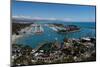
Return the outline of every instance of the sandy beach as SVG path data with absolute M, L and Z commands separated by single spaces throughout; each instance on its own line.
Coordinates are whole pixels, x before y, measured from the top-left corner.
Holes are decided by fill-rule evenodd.
M 23 35 L 19 35 L 13 34 L 12 37 L 12 45 L 16 40 L 17 39 L 21 37 L 23 37 Z

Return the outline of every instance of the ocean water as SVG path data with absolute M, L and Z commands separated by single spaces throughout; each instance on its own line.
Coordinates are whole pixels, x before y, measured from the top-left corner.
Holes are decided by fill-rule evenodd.
M 30 34 L 26 34 L 21 38 L 17 39 L 15 43 L 17 44 L 28 45 L 32 47 L 33 48 L 35 48 L 39 45 L 44 42 L 55 41 L 56 40 L 60 42 L 62 42 L 65 37 L 68 38 L 75 38 L 90 37 L 95 37 L 96 32 L 95 27 L 95 22 L 57 22 L 59 21 L 55 22 L 48 22 L 44 21 L 46 22 L 42 21 L 37 21 L 39 22 L 35 22 L 38 23 L 42 24 L 49 23 L 58 23 L 66 25 L 64 26 L 69 25 L 78 25 L 76 26 L 80 27 L 80 31 L 67 33 L 65 34 L 60 34 L 54 31 L 50 28 L 45 26 L 42 28 L 44 28 L 44 32 L 42 34 L 38 35 L 33 34 L 29 35 Z

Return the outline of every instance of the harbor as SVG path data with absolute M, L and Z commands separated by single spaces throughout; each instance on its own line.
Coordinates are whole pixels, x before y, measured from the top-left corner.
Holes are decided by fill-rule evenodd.
M 64 63 L 74 62 L 89 61 L 95 61 L 95 53 L 96 49 L 95 46 L 96 41 L 95 36 L 95 31 L 94 29 L 84 28 L 86 27 L 82 28 L 80 26 L 76 25 L 67 25 L 63 26 L 63 24 L 49 23 L 33 23 L 29 25 L 24 27 L 16 32 L 12 35 L 12 48 L 13 46 L 12 54 L 12 58 L 13 66 L 28 65 L 28 64 L 32 65 L 43 64 L 47 64 Z M 65 31 L 62 33 L 61 29 Z M 21 58 L 24 61 L 20 61 Z M 93 32 L 90 34 L 88 33 Z M 85 23 L 84 25 L 86 25 Z
M 44 24 L 46 23 L 42 24 L 38 24 L 34 23 L 36 24 L 31 24 L 31 25 L 27 27 L 22 29 L 19 31 L 19 35 L 23 35 L 23 38 L 19 38 L 15 40 L 17 41 L 14 43 L 18 44 L 22 44 L 25 45 L 30 44 L 28 45 L 34 48 L 35 48 L 40 44 L 47 41 L 55 41 L 57 38 L 57 41 L 62 42 L 63 38 L 66 38 L 64 37 L 69 38 L 75 38 L 88 37 L 88 36 L 91 37 L 95 37 L 95 30 L 93 29 L 88 29 L 85 27 L 86 28 L 82 28 L 80 27 L 82 26 L 77 26 L 81 28 L 79 30 L 74 29 L 76 30 L 74 30 L 65 32 L 66 33 L 62 33 L 58 32 L 58 28 L 51 23 L 52 24 L 46 24 L 48 23 Z M 87 24 L 82 25 L 84 26 Z M 38 27 L 39 26 L 41 27 Z

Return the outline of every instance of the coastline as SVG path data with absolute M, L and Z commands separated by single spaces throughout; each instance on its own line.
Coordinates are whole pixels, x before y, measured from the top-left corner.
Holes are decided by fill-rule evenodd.
M 16 39 L 23 37 L 23 35 L 19 35 L 13 34 L 12 37 L 12 44 L 15 43 Z
M 81 30 L 73 30 L 75 31 L 71 31 L 61 32 L 57 32 L 60 33 L 70 33 L 79 32 Z
M 12 44 L 14 44 L 16 40 L 17 39 L 23 37 L 24 35 L 17 32 L 20 31 L 27 30 L 28 28 L 31 24 L 31 23 L 26 24 L 22 23 L 24 24 L 20 23 L 13 23 L 12 28 L 12 37 L 11 41 L 12 39 Z M 15 22 L 15 21 L 14 20 L 14 22 Z

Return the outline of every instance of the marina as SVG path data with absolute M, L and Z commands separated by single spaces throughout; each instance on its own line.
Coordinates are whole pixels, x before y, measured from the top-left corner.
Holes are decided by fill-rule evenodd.
M 28 45 L 34 48 L 38 47 L 36 46 L 43 42 L 48 41 L 55 41 L 57 38 L 57 41 L 62 42 L 63 38 L 66 38 L 64 37 L 69 38 L 75 38 L 88 37 L 86 36 L 91 37 L 95 37 L 95 29 L 88 28 L 87 30 L 86 25 L 89 23 L 84 23 L 84 25 L 82 24 L 84 28 L 80 28 L 80 29 L 80 31 L 75 30 L 77 31 L 75 32 L 70 32 L 63 34 L 61 34 L 57 33 L 56 27 L 52 27 L 48 25 L 50 24 L 46 25 L 44 24 L 46 23 L 42 24 L 44 23 L 40 24 L 42 23 L 38 24 L 33 24 L 29 26 L 29 30 L 25 29 L 23 29 L 27 32 L 23 34 L 23 38 L 18 38 L 15 43 L 18 44 Z M 74 24 L 76 23 L 73 24 L 78 25 L 80 26 L 78 27 L 81 27 L 81 25 L 79 25 L 79 23 Z M 37 25 L 41 25 L 40 26 L 39 28 L 41 29 L 36 29 L 38 28 Z

